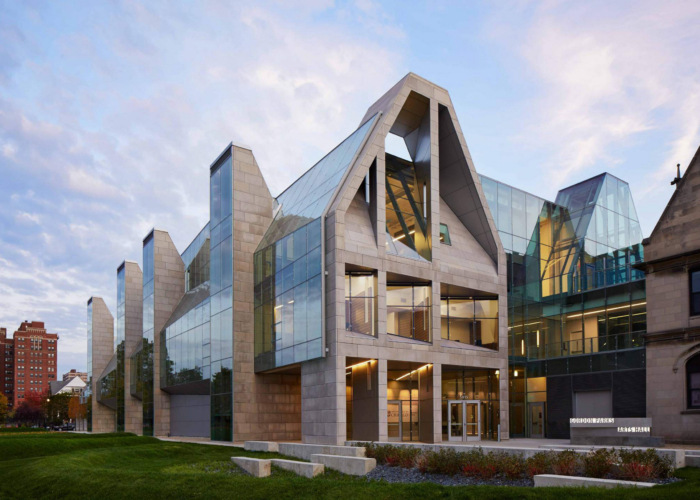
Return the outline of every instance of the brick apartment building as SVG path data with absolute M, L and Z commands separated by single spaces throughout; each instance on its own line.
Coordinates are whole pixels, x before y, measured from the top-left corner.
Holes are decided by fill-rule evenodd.
M 2 362 L 2 373 L 0 373 L 0 388 L 12 407 L 16 407 L 24 400 L 26 395 L 32 392 L 43 392 L 49 389 L 49 381 L 56 380 L 57 360 L 57 350 L 58 334 L 48 333 L 43 322 L 33 321 L 24 321 L 14 333 L 13 338 L 7 338 L 6 328 L 0 328 L 0 358 Z
M 87 376 L 87 372 L 80 372 L 75 369 L 71 369 L 70 371 L 63 374 L 62 376 L 62 380 L 65 381 L 69 381 L 76 377 L 80 378 L 83 382 L 87 383 L 88 378 Z
M 6 328 L 0 328 L 0 394 L 3 394 L 11 405 L 13 399 L 14 373 L 14 343 L 12 339 L 7 339 L 7 332 Z

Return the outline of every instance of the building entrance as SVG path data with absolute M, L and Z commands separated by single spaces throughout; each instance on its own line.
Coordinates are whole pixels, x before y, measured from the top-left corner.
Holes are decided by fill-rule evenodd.
M 545 402 L 539 402 L 535 403 L 529 403 L 530 413 L 530 438 L 544 438 L 544 424 L 545 420 L 544 409 Z
M 477 400 L 450 400 L 448 403 L 448 429 L 450 441 L 477 441 L 481 440 L 481 402 Z
M 418 402 L 395 400 L 391 400 L 387 402 L 387 413 L 388 437 L 390 441 L 410 441 L 417 440 L 418 436 L 419 408 Z

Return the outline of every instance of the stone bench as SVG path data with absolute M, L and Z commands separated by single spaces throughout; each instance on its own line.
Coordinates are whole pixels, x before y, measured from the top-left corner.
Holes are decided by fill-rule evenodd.
M 259 452 L 279 452 L 279 446 L 277 442 L 267 441 L 245 441 L 244 445 L 244 449 L 248 451 Z
M 279 443 L 278 452 L 284 455 L 291 456 L 305 460 L 311 460 L 311 456 L 315 454 L 334 455 L 352 457 L 365 457 L 365 447 L 326 445 L 295 443 Z
M 310 458 L 312 462 L 322 464 L 326 467 L 333 469 L 348 475 L 363 476 L 373 470 L 376 466 L 376 460 L 372 458 L 318 454 L 313 454 Z
M 628 487 L 654 487 L 655 483 L 636 482 L 632 481 L 605 479 L 544 474 L 544 475 L 534 475 L 534 487 L 601 487 L 605 488 Z
M 295 474 L 309 478 L 312 478 L 324 473 L 325 468 L 323 464 L 280 459 L 271 459 L 272 465 L 276 466 L 295 473 Z
M 266 477 L 270 476 L 271 470 L 271 461 L 268 459 L 262 459 L 243 457 L 232 457 L 232 461 L 246 472 L 255 477 Z

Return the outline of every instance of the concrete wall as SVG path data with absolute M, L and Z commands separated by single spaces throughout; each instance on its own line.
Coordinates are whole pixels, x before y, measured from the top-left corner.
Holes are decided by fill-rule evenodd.
M 161 350 L 160 333 L 184 293 L 184 264 L 178 251 L 167 232 L 159 230 L 154 230 L 154 373 L 154 436 L 167 436 L 170 432 L 170 395 L 160 389 L 160 368 Z
M 98 297 L 92 297 L 92 398 L 92 432 L 114 432 L 116 428 L 116 415 L 115 411 L 97 402 L 98 384 L 99 376 L 104 370 L 114 354 L 114 319 L 102 298 Z
M 252 152 L 244 148 L 233 146 L 232 150 L 233 256 L 234 283 L 233 288 L 233 431 L 234 441 L 259 440 L 298 440 L 301 436 L 301 389 L 298 373 L 254 374 L 254 253 L 272 219 L 272 209 L 273 201 Z
M 689 289 L 689 271 L 700 268 L 700 148 L 683 176 L 654 230 L 644 246 L 646 267 L 647 319 L 646 359 L 647 393 L 647 416 L 652 418 L 653 435 L 663 437 L 669 442 L 700 443 L 700 410 L 687 409 L 686 376 L 685 363 L 694 355 L 700 353 L 700 315 L 691 316 Z
M 170 435 L 175 436 L 199 437 L 210 438 L 210 414 L 211 404 L 209 395 L 170 395 Z
M 141 347 L 142 343 L 143 317 L 143 280 L 141 270 L 137 263 L 126 261 L 125 266 L 125 363 L 124 378 L 125 416 L 125 431 L 137 434 L 143 434 L 143 414 L 141 401 L 131 396 L 130 390 L 131 378 L 131 362 L 130 357 L 133 352 Z
M 647 346 L 647 416 L 652 418 L 652 435 L 664 437 L 670 443 L 679 442 L 700 444 L 700 410 L 687 410 L 685 362 L 694 355 L 700 353 L 700 343 L 693 341 L 676 340 L 669 342 L 657 342 Z

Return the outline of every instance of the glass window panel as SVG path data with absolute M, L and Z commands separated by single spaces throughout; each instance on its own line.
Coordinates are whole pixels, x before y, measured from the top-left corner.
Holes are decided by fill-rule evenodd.
M 414 306 L 419 307 L 417 306 L 426 307 L 430 305 L 431 286 L 413 286 L 413 302 Z
M 498 300 L 492 300 L 483 299 L 475 301 L 475 317 L 480 318 L 498 318 Z
M 387 285 L 387 306 L 406 306 L 411 307 L 413 304 L 412 287 L 409 285 Z
M 511 200 L 511 187 L 499 183 L 497 188 L 498 192 L 498 230 L 507 233 L 512 234 Z

